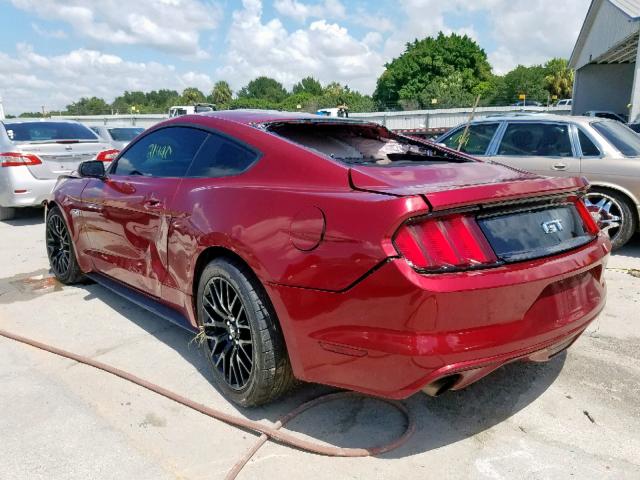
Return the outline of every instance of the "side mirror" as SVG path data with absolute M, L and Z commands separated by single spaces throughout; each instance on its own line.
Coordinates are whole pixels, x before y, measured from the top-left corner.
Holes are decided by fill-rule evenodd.
M 95 178 L 102 179 L 106 178 L 106 173 L 104 165 L 104 162 L 95 160 L 82 162 L 79 166 L 78 172 L 81 177 L 90 178 Z

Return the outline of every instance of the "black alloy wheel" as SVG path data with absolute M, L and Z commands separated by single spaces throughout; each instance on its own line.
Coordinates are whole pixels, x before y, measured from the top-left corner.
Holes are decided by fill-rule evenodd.
M 209 280 L 204 290 L 202 301 L 205 317 L 202 325 L 213 365 L 225 380 L 229 387 L 235 390 L 241 389 L 247 385 L 253 369 L 253 341 L 245 307 L 239 294 L 231 283 L 220 277 L 214 277 Z
M 67 275 L 70 265 L 70 238 L 66 227 L 62 219 L 59 215 L 51 215 L 47 223 L 46 238 L 47 250 L 53 272 L 58 277 Z
M 230 400 L 244 407 L 252 407 L 267 403 L 281 396 L 296 384 L 278 319 L 262 283 L 247 265 L 234 258 L 220 257 L 212 260 L 205 266 L 199 276 L 196 298 L 200 343 L 212 369 L 213 378 L 220 389 Z
M 64 219 L 59 209 L 55 207 L 49 211 L 47 216 L 45 236 L 47 252 L 52 272 L 58 280 L 65 284 L 72 284 L 78 282 L 82 277 L 82 273 L 76 260 L 72 239 Z

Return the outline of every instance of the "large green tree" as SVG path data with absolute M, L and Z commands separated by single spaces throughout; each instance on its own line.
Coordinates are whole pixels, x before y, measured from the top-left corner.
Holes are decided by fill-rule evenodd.
M 525 95 L 527 100 L 537 101 L 546 103 L 548 99 L 548 92 L 545 88 L 545 79 L 546 71 L 544 67 L 540 65 L 527 66 L 520 65 L 506 74 L 503 78 L 501 89 L 496 96 L 500 103 L 505 104 L 510 104 L 518 101 L 520 95 Z
M 67 106 L 66 109 L 70 114 L 77 115 L 95 115 L 111 113 L 111 107 L 102 98 L 95 97 L 84 97 L 77 101 Z
M 441 32 L 435 38 L 430 37 L 407 44 L 405 52 L 387 64 L 385 70 L 378 80 L 374 97 L 380 106 L 388 108 L 396 108 L 403 102 L 415 101 L 425 107 L 423 101 L 430 95 L 442 91 L 449 84 L 460 85 L 460 92 L 471 92 L 479 83 L 488 81 L 491 76 L 491 69 L 485 52 L 476 42 L 466 35 L 461 36 L 456 34 L 446 35 Z
M 321 83 L 313 77 L 309 76 L 304 78 L 299 82 L 294 85 L 292 90 L 293 94 L 306 93 L 310 95 L 320 95 L 323 93 L 323 89 Z
M 264 76 L 260 76 L 250 82 L 238 92 L 238 99 L 252 99 L 265 100 L 271 102 L 282 102 L 287 96 L 287 92 L 281 83 L 272 78 Z
M 177 91 L 168 89 L 161 89 L 148 92 L 136 91 L 131 92 L 126 91 L 121 95 L 115 98 L 111 105 L 112 110 L 121 113 L 129 113 L 133 108 L 141 113 L 162 113 L 167 112 L 169 107 L 173 105 L 182 103 L 179 93 Z

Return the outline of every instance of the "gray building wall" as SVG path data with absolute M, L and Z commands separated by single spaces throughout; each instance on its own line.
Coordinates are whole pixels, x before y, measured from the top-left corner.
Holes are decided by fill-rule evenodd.
M 572 114 L 580 115 L 589 110 L 606 110 L 618 113 L 629 113 L 627 106 L 631 101 L 631 95 L 634 78 L 634 64 L 587 64 L 575 72 Z

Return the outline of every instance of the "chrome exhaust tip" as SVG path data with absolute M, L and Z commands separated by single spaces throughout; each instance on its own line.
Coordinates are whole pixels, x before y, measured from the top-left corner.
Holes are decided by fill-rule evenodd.
M 423 387 L 422 391 L 429 396 L 436 397 L 444 393 L 454 387 L 461 377 L 461 375 L 457 374 L 446 376 L 438 379 Z

